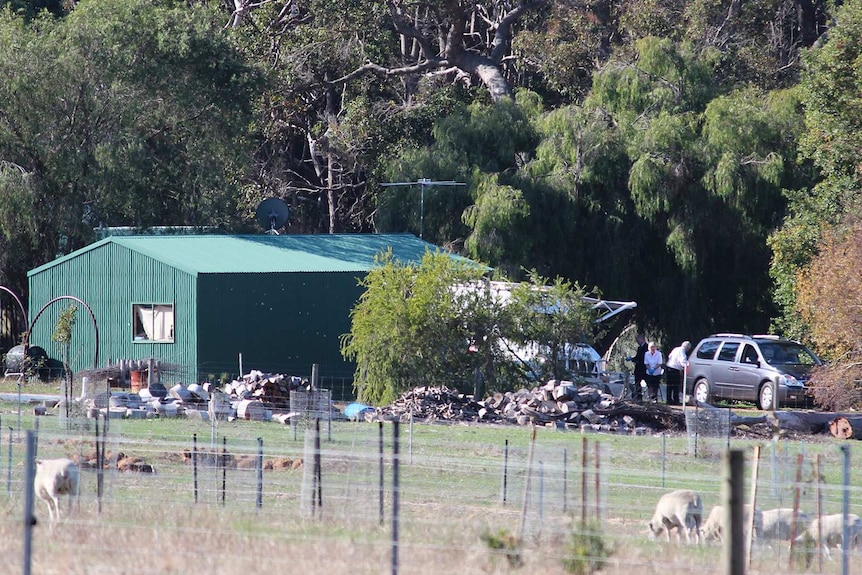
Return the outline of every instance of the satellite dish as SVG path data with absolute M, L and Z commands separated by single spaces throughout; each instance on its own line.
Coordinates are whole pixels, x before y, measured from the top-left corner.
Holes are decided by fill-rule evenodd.
M 277 229 L 281 228 L 287 223 L 289 215 L 289 208 L 283 200 L 274 197 L 263 200 L 259 205 L 256 211 L 256 219 L 259 225 L 269 234 L 278 235 Z

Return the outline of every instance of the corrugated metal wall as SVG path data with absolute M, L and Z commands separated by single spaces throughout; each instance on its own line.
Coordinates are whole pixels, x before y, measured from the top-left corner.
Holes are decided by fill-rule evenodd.
M 361 294 L 356 272 L 321 272 L 315 273 L 231 274 L 199 275 L 199 375 L 204 378 L 211 374 L 217 376 L 225 373 L 235 376 L 239 369 L 239 353 L 243 359 L 243 371 L 257 369 L 266 372 L 309 377 L 314 363 L 318 364 L 321 378 L 352 378 L 355 365 L 344 361 L 340 353 L 340 336 L 350 330 L 349 313 Z
M 108 243 L 33 274 L 29 278 L 29 314 L 32 321 L 45 304 L 55 298 L 66 295 L 76 296 L 86 302 L 94 313 L 99 336 L 99 367 L 124 359 L 144 359 L 152 357 L 194 370 L 197 339 L 194 311 L 196 307 L 195 277 L 189 274 L 115 244 Z M 132 338 L 132 303 L 173 303 L 175 307 L 175 343 L 134 342 Z M 84 309 L 79 309 L 73 334 L 70 362 L 74 371 L 94 368 L 95 332 L 89 313 Z M 62 350 L 51 338 L 60 312 L 74 302 L 70 300 L 62 300 L 51 305 L 35 321 L 29 343 L 45 348 L 51 358 L 62 359 Z
M 243 354 L 243 369 L 309 377 L 314 363 L 318 364 L 322 384 L 338 390 L 337 398 L 350 395 L 354 364 L 342 360 L 339 337 L 350 330 L 349 314 L 362 292 L 356 281 L 361 272 L 202 274 L 196 277 L 150 257 L 109 242 L 29 275 L 29 312 L 31 320 L 48 301 L 66 294 L 85 300 L 93 311 L 99 334 L 99 368 L 122 359 L 145 359 L 152 357 L 180 366 L 182 371 L 167 377 L 167 381 L 203 382 L 210 376 L 239 375 L 239 354 Z M 132 331 L 132 305 L 136 303 L 174 303 L 175 333 L 174 343 L 134 342 Z M 94 368 L 95 332 L 88 311 L 80 308 L 73 336 L 70 363 L 75 371 Z M 63 360 L 62 348 L 50 340 L 60 312 L 74 302 L 67 300 L 54 303 L 39 316 L 29 342 L 44 348 L 51 358 Z

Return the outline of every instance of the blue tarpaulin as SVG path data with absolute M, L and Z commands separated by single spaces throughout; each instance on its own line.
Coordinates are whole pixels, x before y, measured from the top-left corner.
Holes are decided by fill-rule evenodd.
M 347 405 L 344 410 L 344 415 L 349 419 L 354 419 L 359 417 L 367 411 L 373 411 L 373 407 L 363 404 L 354 402 Z

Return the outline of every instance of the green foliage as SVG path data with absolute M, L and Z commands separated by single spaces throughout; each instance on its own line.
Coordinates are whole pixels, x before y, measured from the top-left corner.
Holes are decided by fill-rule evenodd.
M 7 245 L 24 247 L 21 267 L 28 269 L 92 241 L 92 228 L 103 225 L 230 225 L 236 221 L 235 194 L 251 144 L 246 138 L 251 108 L 262 79 L 213 23 L 214 12 L 200 5 L 98 0 L 80 4 L 66 18 L 37 17 L 29 23 L 5 10 L 0 16 L 0 123 L 0 156 L 5 160 L 0 185 L 11 189 L 19 224 L 2 215 L 1 228 Z M 33 229 L 38 229 L 38 242 L 34 242 Z M 4 268 L 5 272 L 17 272 L 18 267 Z
M 566 343 L 593 341 L 593 313 L 591 307 L 583 298 L 585 294 L 583 288 L 559 277 L 552 282 L 533 272 L 529 282 L 522 282 L 512 289 L 511 300 L 504 310 L 505 326 L 502 333 L 508 340 L 523 347 L 536 346 L 538 351 L 545 355 L 546 363 L 543 367 L 545 371 L 538 374 L 540 379 L 549 376 L 559 380 L 566 376 L 564 351 Z
M 518 104 L 513 101 L 503 101 L 494 105 L 472 104 L 466 108 L 459 109 L 449 116 L 438 121 L 434 126 L 435 152 L 441 151 L 458 157 L 461 164 L 469 165 L 486 172 L 501 172 L 516 166 L 518 155 L 525 150 L 530 150 L 535 144 L 535 133 L 532 126 Z
M 558 93 L 567 100 L 577 100 L 588 92 L 591 77 L 596 61 L 600 56 L 602 36 L 608 32 L 609 23 L 603 20 L 593 11 L 574 8 L 570 2 L 552 2 L 543 13 L 534 18 L 533 25 L 525 27 L 513 40 L 513 47 L 520 60 L 519 65 L 525 70 L 536 70 L 525 84 L 539 90 L 546 86 L 545 92 Z
M 514 284 L 507 302 L 483 275 L 487 269 L 443 252 L 427 252 L 419 265 L 395 261 L 389 251 L 378 256 L 376 265 L 360 283 L 366 289 L 351 313 L 351 331 L 341 338 L 342 354 L 357 364 L 354 380 L 359 400 L 378 405 L 389 404 L 410 387 L 426 385 L 442 385 L 472 389 L 478 369 L 488 392 L 524 385 L 523 375 L 529 368 L 514 358 L 513 351 L 527 350 L 547 356 L 546 371 L 536 375 L 561 377 L 564 372 L 563 350 L 566 344 L 593 340 L 595 313 L 583 299 L 584 290 L 558 277 L 552 284 L 534 272 L 531 276 L 532 283 Z
M 806 532 L 804 533 L 801 541 L 794 545 L 790 559 L 794 568 L 803 571 L 811 569 L 814 559 L 818 553 L 823 553 L 818 548 L 818 542 Z
M 478 260 L 499 262 L 506 249 L 518 244 L 520 236 L 513 233 L 530 212 L 520 192 L 505 174 L 514 171 L 535 145 L 537 137 L 529 116 L 536 113 L 539 105 L 535 96 L 525 92 L 518 97 L 518 102 L 501 102 L 494 105 L 480 104 L 454 107 L 450 114 L 434 122 L 429 145 L 401 150 L 385 166 L 385 177 L 391 182 L 415 181 L 433 174 L 433 180 L 454 180 L 469 183 L 470 187 L 426 187 L 424 201 L 423 237 L 438 244 L 445 243 L 444 238 L 462 238 L 469 235 L 466 244 L 467 253 Z M 386 231 L 410 229 L 418 233 L 419 223 L 420 189 L 391 188 L 380 196 L 380 209 L 376 219 L 378 229 Z
M 524 221 L 530 214 L 530 209 L 521 191 L 515 187 L 499 184 L 497 175 L 484 176 L 477 173 L 476 203 L 466 208 L 463 214 L 463 222 L 473 230 L 465 241 L 465 248 L 470 255 L 482 261 L 504 262 L 508 259 L 517 259 L 522 246 L 521 236 L 515 233 L 523 226 Z
M 51 337 L 51 340 L 65 346 L 70 345 L 72 338 L 72 334 L 76 321 L 78 308 L 76 304 L 72 304 L 60 311 L 56 325 Z
M 622 3 L 546 2 L 521 16 L 499 68 L 518 96 L 492 104 L 476 73 L 450 72 L 346 76 L 369 61 L 391 68 L 417 63 L 415 47 L 395 32 L 388 4 L 369 0 L 309 0 L 285 10 L 276 3 L 251 4 L 239 27 L 229 27 L 231 6 L 222 4 L 96 0 L 84 3 L 4 1 L 0 27 L 0 282 L 25 294 L 27 269 L 90 242 L 94 226 L 213 225 L 242 230 L 260 199 L 276 194 L 291 203 L 290 232 L 420 231 L 419 187 L 380 187 L 380 183 L 424 179 L 464 181 L 469 186 L 425 189 L 424 238 L 485 262 L 519 280 L 527 269 L 601 287 L 606 294 L 639 301 L 640 323 L 663 327 L 673 340 L 714 329 L 762 330 L 778 308 L 773 325 L 788 335 L 802 336 L 808 327 L 795 311 L 795 272 L 816 254 L 821 222 L 833 224 L 859 209 L 860 177 L 855 165 L 860 139 L 859 4 L 747 2 L 729 5 L 701 0 L 638 0 Z M 421 31 L 444 37 L 448 25 L 465 16 L 436 1 L 427 12 L 410 15 Z M 474 3 L 490 22 L 462 20 L 477 48 L 489 38 L 503 6 Z
M 500 553 L 504 555 L 509 565 L 514 568 L 520 568 L 523 564 L 523 560 L 521 552 L 522 543 L 518 538 L 507 530 L 502 528 L 493 532 L 489 531 L 483 532 L 480 536 L 483 543 L 494 553 Z
M 72 376 L 70 366 L 70 353 L 73 331 L 76 322 L 78 307 L 76 304 L 71 304 L 60 311 L 55 328 L 51 336 L 51 340 L 58 343 L 61 347 L 65 372 L 64 389 L 65 400 L 64 407 L 67 420 L 71 414 L 70 409 L 70 399 L 72 395 Z
M 804 54 L 804 67 L 799 90 L 805 113 L 805 129 L 799 139 L 800 156 L 814 164 L 822 178 L 815 186 L 788 192 L 789 213 L 781 228 L 770 239 L 770 245 L 775 253 L 771 272 L 777 283 L 776 297 L 782 312 L 775 324 L 790 334 L 800 337 L 807 331 L 808 327 L 797 306 L 796 287 L 796 273 L 815 257 L 824 231 L 839 223 L 848 216 L 859 213 L 862 197 L 859 193 L 862 181 L 858 166 L 858 152 L 862 144 L 862 98 L 858 89 L 862 76 L 858 63 L 858 56 L 862 47 L 862 5 L 852 1 L 837 9 L 834 22 L 824 43 L 815 46 Z
M 591 524 L 586 526 L 577 527 L 573 530 L 568 547 L 562 561 L 564 569 L 569 573 L 577 575 L 589 575 L 600 570 L 605 565 L 607 558 L 614 552 L 606 542 L 599 526 Z
M 73 3 L 63 0 L 2 0 L 0 3 L 0 8 L 7 8 L 13 13 L 19 16 L 22 16 L 29 20 L 44 12 L 50 13 L 55 16 L 63 16 L 72 8 Z
M 484 292 L 460 294 L 453 288 L 481 279 L 484 269 L 464 260 L 457 260 L 445 252 L 427 252 L 420 264 L 407 264 L 394 260 L 390 251 L 378 256 L 376 267 L 360 282 L 365 291 L 351 313 L 351 332 L 342 336 L 342 354 L 358 364 L 354 379 L 358 399 L 378 405 L 391 403 L 402 392 L 415 385 L 445 385 L 456 388 L 459 383 L 471 381 L 476 359 L 471 358 L 468 348 L 480 326 L 470 325 L 471 311 L 476 306 L 485 307 Z M 493 313 L 481 329 L 485 333 L 493 332 Z
M 735 90 L 715 84 L 712 76 L 718 61 L 710 50 L 695 51 L 690 44 L 648 37 L 635 42 L 636 56 L 629 61 L 622 58 L 596 75 L 592 93 L 580 114 L 579 141 L 601 140 L 613 154 L 615 168 L 599 164 L 603 173 L 625 175 L 625 184 L 611 191 L 620 207 L 617 215 L 632 231 L 625 242 L 641 248 L 628 251 L 632 279 L 626 282 L 626 296 L 655 311 L 656 322 L 674 339 L 731 325 L 736 329 L 758 331 L 765 329 L 773 312 L 769 271 L 770 254 L 765 240 L 780 222 L 785 208 L 785 190 L 808 185 L 811 175 L 796 162 L 796 142 L 803 125 L 798 94 L 792 90 L 766 92 L 753 86 Z M 595 156 L 582 154 L 579 174 L 588 174 Z M 635 277 L 660 278 L 644 291 Z M 579 193 L 589 193 L 592 181 L 580 180 Z M 610 120 L 588 123 L 582 121 L 603 114 Z M 608 281 L 595 281 L 608 291 Z M 664 305 L 673 300 L 675 310 Z M 616 250 L 625 249 L 617 239 Z

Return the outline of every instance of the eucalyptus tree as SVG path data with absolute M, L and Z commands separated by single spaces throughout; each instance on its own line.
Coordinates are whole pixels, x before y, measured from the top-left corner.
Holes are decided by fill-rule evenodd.
M 469 83 L 477 80 L 486 89 L 491 100 L 498 101 L 512 98 L 512 85 L 504 69 L 505 59 L 511 55 L 513 35 L 520 20 L 529 12 L 543 6 L 547 0 L 507 0 L 500 2 L 487 2 L 480 0 L 431 0 L 413 3 L 405 3 L 398 0 L 388 0 L 384 3 L 391 17 L 391 24 L 400 42 L 401 49 L 397 59 L 378 60 L 370 53 L 367 62 L 338 80 L 347 81 L 367 73 L 373 73 L 383 77 L 429 74 L 450 75 Z
M 424 235 L 429 241 L 442 245 L 453 242 L 470 256 L 481 261 L 493 261 L 495 266 L 503 266 L 505 272 L 517 271 L 523 260 L 514 254 L 530 249 L 522 243 L 524 237 L 511 233 L 528 217 L 528 208 L 521 191 L 511 180 L 517 169 L 530 155 L 537 141 L 536 134 L 526 111 L 527 93 L 518 103 L 509 101 L 494 104 L 477 102 L 467 105 L 455 105 L 447 115 L 434 122 L 428 144 L 400 150 L 384 166 L 386 176 L 393 181 L 411 181 L 431 173 L 441 180 L 457 180 L 465 186 L 432 188 L 425 190 Z M 381 196 L 380 208 L 375 218 L 376 227 L 384 231 L 415 230 L 419 217 L 410 218 L 421 200 L 404 189 L 388 188 Z M 513 270 L 507 263 L 517 261 Z
M 538 92 L 549 102 L 581 103 L 589 92 L 593 75 L 602 69 L 611 59 L 634 53 L 636 41 L 644 38 L 655 37 L 692 45 L 695 53 L 717 52 L 721 56 L 713 71 L 720 84 L 754 84 L 764 89 L 787 88 L 797 83 L 802 51 L 813 43 L 828 28 L 830 4 L 825 0 L 762 0 L 743 2 L 716 2 L 709 0 L 628 0 L 624 2 L 569 0 L 557 0 L 544 5 L 525 16 L 513 41 L 514 68 L 518 71 L 518 83 Z
M 542 124 L 543 141 L 528 168 L 532 177 L 569 190 L 584 211 L 597 217 L 580 221 L 591 222 L 595 240 L 589 248 L 606 256 L 610 266 L 593 265 L 590 282 L 638 301 L 644 322 L 662 325 L 670 336 L 690 336 L 692 330 L 725 329 L 765 329 L 772 314 L 767 236 L 779 223 L 784 209 L 783 189 L 798 185 L 802 176 L 795 167 L 795 136 L 802 129 L 797 100 L 791 92 L 766 93 L 755 88 L 733 90 L 714 84 L 713 73 L 721 58 L 717 52 L 699 53 L 666 39 L 645 38 L 635 43 L 637 57 L 612 59 L 595 77 L 591 94 L 583 105 L 549 112 Z
M 1 273 L 18 273 L 90 242 L 96 226 L 209 225 L 233 227 L 239 219 L 236 204 L 237 189 L 250 155 L 247 128 L 261 78 L 216 26 L 217 14 L 202 6 L 136 1 L 97 0 L 80 4 L 64 18 L 39 17 L 29 21 L 6 10 L 0 16 L 0 145 L 2 184 L 14 192 L 0 199 L 4 240 L 9 246 L 27 247 L 27 258 Z M 13 215 L 8 206 L 12 201 L 21 210 Z
M 816 185 L 808 188 L 798 188 L 789 193 L 789 214 L 784 224 L 770 240 L 776 255 L 772 269 L 778 285 L 779 302 L 783 312 L 777 323 L 789 333 L 800 337 L 808 328 L 796 305 L 796 287 L 799 273 L 818 252 L 821 236 L 835 226 L 841 227 L 845 218 L 856 216 L 862 208 L 862 179 L 858 167 L 858 157 L 862 142 L 860 111 L 862 104 L 858 88 L 862 75 L 857 60 L 862 47 L 862 3 L 856 1 L 846 3 L 836 10 L 834 24 L 825 38 L 806 53 L 800 91 L 805 113 L 805 128 L 801 135 L 800 148 L 802 159 L 812 162 L 822 179 Z
M 293 208 L 288 228 L 291 232 L 369 231 L 375 206 L 365 183 L 378 158 L 398 136 L 397 130 L 411 123 L 410 113 L 402 110 L 403 100 L 397 86 L 363 78 L 349 83 L 336 81 L 356 68 L 370 55 L 388 55 L 398 50 L 397 42 L 386 25 L 390 15 L 380 3 L 368 1 L 344 3 L 318 0 L 300 3 L 290 2 L 254 3 L 232 13 L 230 36 L 248 55 L 265 69 L 269 80 L 265 96 L 260 100 L 254 129 L 258 135 L 253 168 L 244 190 L 244 202 L 251 208 L 264 196 L 282 197 Z

